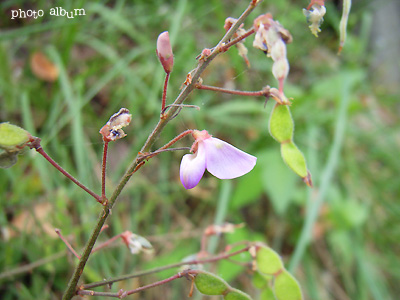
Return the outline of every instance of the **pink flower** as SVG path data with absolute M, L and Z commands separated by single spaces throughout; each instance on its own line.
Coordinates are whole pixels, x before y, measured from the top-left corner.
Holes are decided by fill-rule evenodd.
M 191 150 L 194 154 L 187 154 L 183 156 L 180 168 L 180 178 L 182 183 L 186 189 L 192 189 L 199 183 L 206 169 L 213 175 L 220 179 L 232 179 L 243 175 L 251 171 L 255 165 L 257 158 L 244 152 L 221 140 L 213 137 L 205 130 L 202 131 L 194 130 L 192 134 L 195 140 Z

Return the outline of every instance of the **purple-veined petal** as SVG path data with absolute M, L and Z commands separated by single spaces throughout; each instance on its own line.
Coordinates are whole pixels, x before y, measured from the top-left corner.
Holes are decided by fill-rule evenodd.
M 206 159 L 204 146 L 200 142 L 197 152 L 194 154 L 187 154 L 183 156 L 180 167 L 180 178 L 183 185 L 186 189 L 192 189 L 198 184 L 202 177 L 205 171 L 206 165 Z
M 251 171 L 255 165 L 257 158 L 240 150 L 225 142 L 216 138 L 209 138 L 198 144 L 204 144 L 206 155 L 206 167 L 209 172 L 220 179 L 232 179 L 243 175 Z

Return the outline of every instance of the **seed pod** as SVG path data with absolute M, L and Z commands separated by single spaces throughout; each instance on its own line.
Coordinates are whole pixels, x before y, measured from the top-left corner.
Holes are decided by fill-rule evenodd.
M 308 176 L 308 173 L 305 159 L 302 153 L 293 142 L 288 142 L 290 143 L 285 143 L 281 144 L 281 154 L 286 164 L 297 174 L 301 177 L 304 178 Z
M 252 300 L 252 298 L 248 295 L 245 293 L 241 291 L 236 289 L 233 289 L 224 295 L 224 299 L 227 300 Z
M 30 140 L 32 136 L 24 129 L 15 125 L 13 125 L 7 122 L 3 122 L 5 123 L 0 123 L 0 149 L 4 149 L 8 152 L 19 152 L 26 144 Z
M 276 300 L 275 296 L 274 295 L 273 290 L 271 288 L 267 287 L 268 288 L 263 289 L 260 295 L 260 299 L 263 300 Z
M 284 142 L 291 141 L 293 137 L 294 127 L 294 123 L 290 111 L 289 107 L 286 105 L 281 105 L 277 103 L 274 107 L 270 117 L 269 126 L 269 130 L 272 137 L 281 143 Z
M 303 299 L 301 290 L 299 285 L 297 281 L 288 271 L 284 270 L 284 271 L 276 276 L 274 286 L 275 296 L 277 300 L 299 300 Z
M 194 280 L 196 286 L 200 293 L 207 295 L 223 295 L 228 288 L 229 290 L 229 285 L 221 278 L 215 275 L 208 272 L 202 271 L 198 271 L 198 272 Z
M 274 251 L 270 248 L 265 246 L 260 246 L 257 250 L 256 257 L 256 262 L 258 270 L 262 273 L 267 274 L 274 274 L 284 268 L 282 261 L 279 255 Z

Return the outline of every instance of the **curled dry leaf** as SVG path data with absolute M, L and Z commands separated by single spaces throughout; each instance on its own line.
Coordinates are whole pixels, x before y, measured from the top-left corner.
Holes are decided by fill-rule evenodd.
M 57 79 L 59 75 L 59 71 L 58 69 L 43 53 L 39 52 L 35 52 L 31 57 L 30 62 L 30 66 L 32 71 L 34 75 L 40 79 L 45 80 L 43 81 L 53 82 Z

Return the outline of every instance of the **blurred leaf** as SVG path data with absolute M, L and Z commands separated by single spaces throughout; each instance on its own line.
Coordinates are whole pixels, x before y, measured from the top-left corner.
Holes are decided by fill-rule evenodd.
M 291 171 L 282 161 L 281 157 L 275 149 L 267 150 L 257 155 L 258 159 L 257 165 L 261 168 L 261 177 L 263 189 L 269 197 L 275 210 L 279 215 L 283 215 L 291 202 L 294 200 L 294 194 L 296 190 L 297 177 Z
M 240 209 L 242 207 L 253 203 L 259 199 L 261 194 L 263 190 L 262 179 L 262 172 L 263 166 L 260 162 L 260 160 L 258 160 L 256 165 L 253 170 L 244 176 L 238 179 L 238 184 L 234 192 L 233 196 L 231 200 L 231 209 L 234 210 Z
M 55 64 L 50 61 L 43 53 L 39 52 L 36 52 L 32 54 L 30 61 L 30 66 L 33 73 L 34 75 L 40 79 L 50 82 L 53 82 L 58 79 L 59 71 Z

